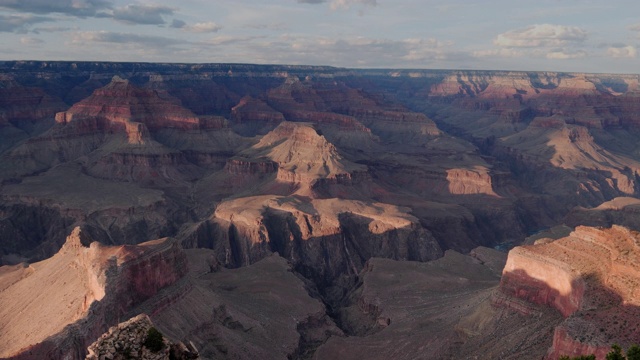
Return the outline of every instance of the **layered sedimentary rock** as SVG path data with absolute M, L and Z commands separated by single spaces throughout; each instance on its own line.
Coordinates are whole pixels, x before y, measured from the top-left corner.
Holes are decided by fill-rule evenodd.
M 286 195 L 294 194 L 315 197 L 333 197 L 339 192 L 345 192 L 344 187 L 353 188 L 360 183 L 370 180 L 366 166 L 353 163 L 340 154 L 337 148 L 315 129 L 312 124 L 306 123 L 282 122 L 278 127 L 262 137 L 258 143 L 243 151 L 227 162 L 225 169 L 236 187 L 242 184 L 248 185 L 256 179 L 270 174 L 274 175 L 269 183 L 264 184 L 259 192 Z
M 483 248 L 476 248 L 469 257 L 449 250 L 441 259 L 426 263 L 402 262 L 385 259 L 370 259 L 361 274 L 358 286 L 351 293 L 347 304 L 341 309 L 340 316 L 344 327 L 349 330 L 350 337 L 332 337 L 315 352 L 313 359 L 359 359 L 364 357 L 372 359 L 414 359 L 481 358 L 534 359 L 542 357 L 552 341 L 550 326 L 561 318 L 550 310 L 533 319 L 491 305 L 492 293 L 499 281 L 499 276 L 505 260 L 504 255 L 494 250 Z
M 15 81 L 14 77 L 9 74 L 0 74 L 0 153 L 12 148 L 16 144 L 18 144 L 33 135 L 43 132 L 53 124 L 53 119 L 56 113 L 68 107 L 57 97 L 48 94 L 40 88 L 24 86 Z
M 631 99 L 637 91 L 637 80 L 630 76 L 595 76 L 578 74 L 420 71 L 355 71 L 342 69 L 278 66 L 127 64 L 50 63 L 10 62 L 3 65 L 6 72 L 22 69 L 15 79 L 16 83 L 61 82 L 60 86 L 46 85 L 45 91 L 59 90 L 63 99 L 76 99 L 90 91 L 95 92 L 58 116 L 60 121 L 54 130 L 15 149 L 0 163 L 0 173 L 5 182 L 20 182 L 25 175 L 43 174 L 59 164 L 77 163 L 84 174 L 100 179 L 136 183 L 145 187 L 193 189 L 167 195 L 171 200 L 195 211 L 184 217 L 198 222 L 213 211 L 217 202 L 234 194 L 297 194 L 323 198 L 344 197 L 375 200 L 410 207 L 421 215 L 419 220 L 437 233 L 440 241 L 465 252 L 476 245 L 507 241 L 543 227 L 555 225 L 574 205 L 593 206 L 619 195 L 633 196 L 636 190 L 634 151 L 628 136 L 620 147 L 587 125 L 587 111 L 604 118 L 607 112 L 626 119 L 632 117 L 633 104 L 621 106 L 630 109 L 628 115 L 617 108 L 597 104 L 611 99 Z M 327 163 L 329 170 L 323 172 L 319 163 L 272 160 L 262 139 L 238 136 L 267 133 L 283 120 L 310 122 L 318 139 L 299 142 L 304 150 L 324 137 L 327 147 L 333 146 Z M 447 213 L 448 226 L 441 216 L 432 216 L 425 208 L 438 208 L 462 207 Z M 458 234 L 453 241 L 452 224 L 464 224 L 466 234 Z M 482 101 L 472 116 L 462 102 Z M 333 159 L 356 170 L 335 171 Z M 268 123 L 245 131 L 240 126 L 249 122 Z M 473 135 L 473 144 L 456 136 L 462 132 Z M 293 145 L 289 142 L 272 148 L 286 150 Z M 583 110 L 582 98 L 588 98 L 588 110 Z M 115 72 L 120 77 L 108 83 Z M 489 131 L 498 137 L 483 136 Z M 523 144 L 537 145 L 527 150 Z
M 150 316 L 157 328 L 168 337 L 195 345 L 203 359 L 272 359 L 307 358 L 315 351 L 316 347 L 331 336 L 343 336 L 342 332 L 327 314 L 323 303 L 309 294 L 307 284 L 296 275 L 286 260 L 276 255 L 270 256 L 252 265 L 236 269 L 226 269 L 216 260 L 214 251 L 202 249 L 187 250 L 191 270 L 187 290 L 177 286 L 169 289 L 165 298 L 155 298 L 157 302 L 165 305 Z M 153 300 L 147 304 L 153 306 Z
M 90 97 L 76 104 L 67 111 L 56 115 L 56 122 L 63 124 L 69 124 L 74 122 L 83 123 L 76 125 L 81 132 L 95 132 L 124 131 L 128 134 L 132 132 L 141 131 L 143 126 L 152 131 L 164 128 L 197 129 L 199 125 L 199 119 L 192 113 L 178 104 L 176 100 L 169 98 L 161 98 L 157 92 L 139 88 L 129 83 L 129 81 L 116 76 L 111 83 L 104 87 L 96 90 Z
M 253 350 L 264 355 L 275 340 L 251 303 L 239 310 L 231 305 L 247 288 L 234 286 L 268 267 L 275 273 L 295 273 L 306 279 L 295 284 L 302 322 L 284 321 L 286 345 L 276 356 L 309 357 L 328 336 L 316 336 L 322 328 L 339 337 L 326 313 L 335 316 L 344 331 L 368 335 L 400 332 L 417 341 L 406 329 L 431 329 L 428 321 L 412 323 L 400 310 L 386 310 L 401 282 L 382 290 L 388 272 L 422 273 L 436 267 L 371 260 L 376 257 L 424 262 L 439 258 L 449 248 L 466 254 L 480 244 L 505 249 L 522 242 L 530 234 L 562 224 L 606 226 L 622 223 L 635 228 L 640 157 L 637 143 L 639 76 L 619 75 L 430 70 L 356 70 L 322 67 L 221 64 L 157 64 L 42 62 L 0 62 L 0 71 L 13 91 L 0 101 L 0 113 L 16 117 L 0 130 L 0 252 L 3 264 L 42 260 L 55 254 L 76 224 L 104 244 L 133 244 L 171 235 L 186 247 L 206 247 L 211 269 L 239 268 L 175 283 L 131 310 L 119 321 L 146 311 L 152 318 L 189 296 L 179 309 L 199 308 L 191 323 L 183 324 L 214 357 L 248 356 Z M 594 282 L 576 267 L 518 249 L 511 256 L 540 278 L 549 271 L 559 274 L 546 289 L 540 281 L 505 277 L 502 291 L 488 297 L 497 279 L 472 279 L 470 274 L 437 273 L 454 287 L 452 306 L 465 306 L 470 298 L 478 300 L 468 309 L 446 307 L 463 320 L 436 318 L 447 330 L 433 337 L 437 355 L 468 357 L 484 352 L 493 358 L 545 353 L 557 328 L 554 355 L 569 349 L 603 349 L 606 335 L 588 341 L 591 327 L 603 324 L 604 315 L 583 316 Z M 471 267 L 484 274 L 484 259 L 452 261 L 451 251 L 440 264 Z M 341 311 L 358 303 L 365 314 L 352 325 L 342 321 Z M 369 340 L 349 338 L 327 342 L 377 349 Z M 286 296 L 291 276 L 254 286 L 282 287 L 278 296 Z M 419 346 L 399 341 L 388 346 L 421 357 Z M 57 123 L 52 118 L 55 98 L 68 102 L 60 108 Z M 271 319 L 280 319 L 286 312 L 277 302 Z M 323 298 L 329 310 L 308 299 L 309 295 Z M 176 341 L 192 336 L 175 328 Z M 479 292 L 464 293 L 462 284 L 471 284 Z M 229 283 L 223 277 L 248 271 Z M 364 297 L 350 293 L 360 283 Z M 173 320 L 158 324 L 167 331 Z M 531 331 L 520 329 L 523 322 L 533 326 Z M 208 294 L 198 299 L 194 287 Z M 210 281 L 226 282 L 222 289 Z M 575 245 L 586 255 L 591 250 Z M 426 283 L 437 281 L 425 275 Z
M 631 320 L 637 317 L 640 312 L 638 305 L 638 286 L 640 279 L 637 263 L 640 252 L 638 245 L 640 238 L 637 233 L 620 226 L 614 226 L 609 229 L 579 227 L 567 237 L 552 242 L 539 240 L 540 244 L 516 248 L 510 252 L 500 285 L 500 293 L 506 295 L 506 300 L 499 297 L 498 303 L 527 312 L 524 303 L 508 299 L 522 299 L 527 303 L 544 305 L 557 309 L 566 319 L 555 328 L 553 345 L 549 348 L 548 357 L 554 359 L 561 355 L 576 355 L 593 353 L 602 358 L 609 350 L 612 343 L 617 343 L 627 347 L 636 340 L 639 335 Z
M 584 225 L 596 227 L 609 227 L 614 224 L 621 225 L 636 231 L 640 231 L 640 226 L 638 214 L 640 210 L 640 200 L 632 197 L 618 197 L 594 207 L 577 207 L 567 214 L 564 221 L 567 225 L 572 226 Z
M 32 123 L 36 121 L 48 118 L 52 118 L 56 113 L 66 108 L 66 106 L 61 100 L 49 95 L 41 89 L 37 88 L 31 88 L 22 86 L 15 81 L 12 76 L 4 74 L 0 76 L 0 125 L 5 126 L 11 124 L 20 127 L 27 125 L 21 123 Z
M 332 286 L 338 278 L 356 276 L 370 257 L 384 257 L 402 260 L 427 261 L 441 256 L 442 250 L 431 234 L 421 226 L 416 218 L 407 213 L 407 209 L 380 203 L 335 199 L 317 199 L 310 202 L 301 197 L 264 196 L 225 201 L 218 207 L 212 219 L 202 224 L 191 240 L 216 250 L 218 260 L 224 265 L 233 267 L 251 264 L 274 252 L 287 259 L 300 271 L 323 287 Z
M 149 75 L 147 87 L 169 95 L 180 100 L 181 104 L 198 115 L 219 114 L 228 114 L 230 109 L 236 104 L 241 97 L 232 90 L 216 82 L 209 72 L 187 74 L 183 73 L 165 74 L 154 73 Z
M 58 253 L 49 259 L 36 263 L 2 267 L 0 301 L 3 305 L 0 328 L 3 332 L 0 356 L 4 358 L 29 359 L 50 358 L 83 358 L 87 347 L 93 340 L 134 306 L 154 295 L 161 289 L 176 282 L 188 272 L 185 255 L 174 240 L 164 239 L 133 246 L 105 247 L 87 237 L 80 229 L 76 227 Z M 38 321 L 24 321 L 24 319 L 38 319 Z
M 285 120 L 283 114 L 270 107 L 268 104 L 261 100 L 250 97 L 243 97 L 238 104 L 233 107 L 231 111 L 230 120 L 236 124 L 236 128 L 240 128 L 240 131 L 249 134 L 265 133 L 275 128 L 280 123 Z

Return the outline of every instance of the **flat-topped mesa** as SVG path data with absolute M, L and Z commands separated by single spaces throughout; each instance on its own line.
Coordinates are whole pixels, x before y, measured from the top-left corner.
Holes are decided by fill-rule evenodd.
M 176 282 L 187 273 L 186 257 L 178 243 L 169 239 L 154 240 L 143 244 L 108 247 L 93 241 L 77 227 L 56 255 L 46 260 L 28 265 L 5 266 L 0 268 L 0 301 L 3 305 L 0 309 L 0 358 L 61 358 L 76 359 L 83 358 L 86 347 L 134 306 L 154 295 L 161 289 Z
M 140 137 L 140 126 L 127 126 L 127 124 L 141 124 L 152 132 L 163 129 L 172 128 L 183 130 L 194 130 L 200 128 L 200 119 L 187 109 L 180 106 L 179 101 L 168 96 L 160 97 L 157 91 L 140 88 L 114 75 L 113 80 L 107 85 L 94 91 L 91 96 L 75 104 L 67 111 L 56 114 L 56 122 L 64 125 L 73 124 L 77 132 L 82 133 L 107 132 L 124 132 L 133 131 L 133 138 Z
M 202 229 L 200 241 L 210 241 L 211 236 L 215 237 L 214 249 L 220 254 L 226 254 L 225 265 L 230 267 L 243 266 L 255 262 L 276 251 L 296 266 L 301 265 L 318 276 L 334 278 L 346 274 L 358 274 L 366 260 L 373 256 L 407 260 L 424 261 L 441 257 L 442 251 L 432 235 L 419 224 L 419 220 L 406 211 L 409 209 L 382 203 L 334 198 L 310 200 L 306 197 L 261 195 L 227 200 L 219 205 L 207 226 Z
M 433 97 L 450 96 L 467 96 L 485 98 L 502 98 L 515 96 L 521 98 L 539 97 L 552 93 L 561 93 L 567 95 L 595 95 L 599 93 L 593 81 L 583 74 L 536 73 L 514 72 L 498 72 L 500 73 L 459 71 L 446 76 L 442 81 L 432 86 L 429 96 Z

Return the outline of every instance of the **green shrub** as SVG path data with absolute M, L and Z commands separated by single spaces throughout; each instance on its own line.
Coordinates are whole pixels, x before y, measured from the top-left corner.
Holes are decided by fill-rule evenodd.
M 640 360 L 640 346 L 633 344 L 635 345 L 630 346 L 628 350 L 627 351 L 627 359 L 630 360 Z
M 596 359 L 595 355 L 591 354 L 593 355 L 583 355 L 577 356 L 572 358 L 566 355 L 561 356 L 560 355 L 559 360 L 596 360 Z
M 155 327 L 148 328 L 147 336 L 143 345 L 153 352 L 159 352 L 164 347 L 163 336 Z
M 611 348 L 612 348 L 612 352 L 611 350 L 606 356 L 606 360 L 625 360 L 625 356 L 622 354 L 622 350 L 620 346 L 616 344 L 613 344 Z

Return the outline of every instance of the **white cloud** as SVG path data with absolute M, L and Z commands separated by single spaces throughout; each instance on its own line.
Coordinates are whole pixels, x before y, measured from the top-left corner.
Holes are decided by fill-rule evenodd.
M 546 58 L 551 59 L 559 59 L 563 60 L 566 59 L 570 59 L 583 58 L 587 56 L 587 52 L 580 50 L 576 51 L 556 50 L 555 51 L 551 51 L 546 54 Z
M 145 4 L 145 5 L 130 4 L 125 6 L 114 9 L 112 15 L 113 19 L 129 24 L 157 25 L 161 25 L 165 23 L 163 16 L 168 15 L 173 15 L 174 9 L 166 6 Z
M 21 44 L 26 45 L 35 45 L 44 43 L 44 41 L 43 40 L 31 37 L 22 37 L 20 40 Z
M 217 32 L 223 28 L 219 25 L 214 22 L 204 22 L 202 23 L 198 23 L 191 25 L 185 25 L 181 27 L 183 30 L 196 33 L 206 33 Z
M 6 8 L 18 11 L 40 14 L 60 13 L 79 17 L 94 16 L 101 11 L 109 9 L 113 6 L 113 1 L 97 0 L 0 0 L 0 8 Z
M 72 43 L 76 44 L 99 43 L 110 43 L 124 45 L 132 45 L 155 48 L 160 46 L 160 48 L 187 43 L 185 41 L 159 36 L 147 35 L 143 35 L 132 33 L 126 33 L 103 31 L 78 31 L 73 35 Z
M 279 41 L 262 46 L 264 52 L 267 48 L 271 56 L 278 57 L 285 53 L 293 58 L 298 59 L 297 63 L 310 63 L 325 65 L 357 67 L 390 67 L 394 64 L 401 67 L 418 67 L 443 66 L 453 60 L 470 59 L 468 54 L 453 50 L 453 43 L 430 38 L 412 38 L 400 40 L 380 39 L 361 37 L 353 37 L 338 39 L 330 37 L 317 37 L 282 35 Z
M 356 5 L 374 7 L 378 5 L 377 0 L 329 0 L 331 1 L 325 0 L 297 0 L 298 3 L 311 4 L 316 4 L 329 3 L 331 10 L 344 9 L 348 9 L 352 6 Z
M 16 14 L 8 15 L 0 14 L 0 32 L 6 32 L 27 33 L 29 28 L 34 24 L 38 23 L 55 21 L 48 17 L 30 15 L 20 14 Z
M 635 31 L 639 31 L 640 33 L 640 23 L 632 25 L 631 25 L 627 27 L 628 30 Z
M 206 41 L 201 42 L 198 44 L 207 45 L 212 45 L 217 46 L 222 45 L 237 44 L 245 42 L 250 42 L 254 40 L 260 39 L 264 39 L 266 36 L 240 36 L 220 35 L 222 36 L 217 36 L 210 39 Z
M 579 27 L 547 24 L 537 24 L 521 29 L 514 29 L 498 35 L 494 40 L 494 44 L 501 47 L 551 47 L 564 46 L 568 44 L 583 43 L 587 38 L 587 32 Z
M 524 56 L 524 52 L 522 50 L 510 48 L 502 48 L 498 49 L 483 50 L 475 51 L 471 54 L 475 57 L 481 58 L 486 57 L 492 57 L 511 58 L 520 57 Z
M 344 9 L 349 9 L 351 6 L 356 5 L 368 6 L 373 7 L 378 5 L 376 0 L 331 0 L 330 5 L 331 9 L 336 10 L 341 8 Z
M 618 47 L 609 47 L 607 50 L 607 55 L 614 58 L 635 58 L 637 54 L 637 51 L 635 47 L 628 45 L 630 46 Z

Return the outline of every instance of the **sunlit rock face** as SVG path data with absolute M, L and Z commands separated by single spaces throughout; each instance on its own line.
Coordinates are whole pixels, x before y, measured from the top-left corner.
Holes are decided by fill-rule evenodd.
M 267 195 L 369 201 L 407 207 L 443 247 L 466 252 L 480 244 L 493 246 L 506 242 L 517 242 L 531 232 L 560 223 L 577 206 L 590 209 L 619 196 L 635 196 L 640 165 L 632 133 L 637 119 L 638 76 L 484 71 L 429 71 L 355 70 L 320 67 L 205 64 L 52 63 L 6 62 L 1 67 L 8 87 L 27 90 L 26 84 L 43 83 L 43 88 L 29 90 L 33 97 L 8 97 L 1 110 L 8 114 L 27 107 L 42 93 L 41 101 L 23 113 L 50 119 L 40 128 L 22 132 L 23 142 L 14 136 L 19 130 L 13 125 L 0 129 L 3 145 L 0 177 L 7 186 L 11 209 L 25 204 L 28 193 L 30 205 L 41 200 L 69 218 L 69 224 L 90 222 L 96 236 L 112 243 L 135 242 L 176 234 L 184 222 L 205 222 L 224 198 Z M 112 228 L 108 219 L 86 219 L 76 213 L 76 201 L 60 201 L 59 196 L 34 185 L 59 182 L 63 172 L 74 173 L 83 185 L 97 179 L 108 181 L 112 192 L 130 193 L 123 183 L 162 192 L 150 215 L 128 221 L 119 215 Z M 29 245 L 28 253 L 16 246 L 5 254 L 12 258 L 51 255 L 65 240 L 56 230 L 56 239 L 39 250 Z M 20 234 L 21 221 L 7 224 L 7 233 Z M 74 200 L 83 199 L 82 186 L 73 186 Z M 53 105 L 57 98 L 68 102 L 59 108 Z M 155 230 L 145 239 L 143 227 Z M 118 209 L 127 209 L 127 204 L 118 202 Z M 194 235 L 183 231 L 183 240 Z
M 0 346 L 2 358 L 30 359 L 45 358 L 66 358 L 77 359 L 84 358 L 86 347 L 109 326 L 116 324 L 117 320 L 136 305 L 153 296 L 161 289 L 174 283 L 186 274 L 187 267 L 185 255 L 174 240 L 163 239 L 132 246 L 106 247 L 92 240 L 77 227 L 69 236 L 59 252 L 52 257 L 41 262 L 2 267 L 0 273 L 0 303 L 2 303 L 0 327 L 3 331 Z
M 561 355 L 574 355 L 595 353 L 600 357 L 607 353 L 612 342 L 628 346 L 635 341 L 640 334 L 634 326 L 630 326 L 632 319 L 640 314 L 639 300 L 640 270 L 637 265 L 640 255 L 640 234 L 620 226 L 614 226 L 608 229 L 578 227 L 567 237 L 554 241 L 538 240 L 539 244 L 515 248 L 510 252 L 500 285 L 500 292 L 506 299 L 499 296 L 497 303 L 521 311 L 522 302 L 509 300 L 509 298 L 524 300 L 529 303 L 548 306 L 557 309 L 566 319 L 555 328 L 553 345 L 549 350 L 549 358 L 556 358 Z
M 83 120 L 88 121 L 85 131 L 135 131 L 136 129 L 127 129 L 127 123 L 131 126 L 141 124 L 153 131 L 164 128 L 194 129 L 199 127 L 199 120 L 194 114 L 178 105 L 177 99 L 161 98 L 157 92 L 150 90 L 138 88 L 125 79 L 115 76 L 108 85 L 95 91 L 91 96 L 76 104 L 66 112 L 57 114 L 56 119 L 57 123 L 67 124 Z
M 63 285 L 78 285 L 77 296 L 60 295 L 65 321 L 51 321 L 47 332 L 64 332 L 65 323 L 84 320 L 92 307 L 110 302 L 110 294 L 135 294 L 118 298 L 124 309 L 139 302 L 123 318 L 149 311 L 151 318 L 169 314 L 157 325 L 183 337 L 196 332 L 195 341 L 215 357 L 249 358 L 253 351 L 268 359 L 268 349 L 281 333 L 287 339 L 277 357 L 310 357 L 325 342 L 327 353 L 358 354 L 351 340 L 367 348 L 369 357 L 392 357 L 406 339 L 414 357 L 420 357 L 420 336 L 390 336 L 387 350 L 367 345 L 368 339 L 327 340 L 352 331 L 429 335 L 442 357 L 474 357 L 481 346 L 489 358 L 534 354 L 538 359 L 552 346 L 551 354 L 604 349 L 613 338 L 625 344 L 635 330 L 624 332 L 624 319 L 631 318 L 636 307 L 634 262 L 623 257 L 635 253 L 630 240 L 636 235 L 616 226 L 611 230 L 582 227 L 622 225 L 640 231 L 637 218 L 640 171 L 638 76 L 526 72 L 429 70 L 358 70 L 323 67 L 225 64 L 166 64 L 34 62 L 0 62 L 0 157 L 0 262 L 19 284 L 38 277 L 29 270 L 60 259 L 69 251 L 65 238 L 79 225 L 87 236 L 104 244 L 78 247 L 80 254 L 100 253 L 106 249 L 150 249 L 147 242 L 171 236 L 152 257 L 135 263 L 115 257 L 153 281 L 123 280 L 114 292 L 107 287 L 111 267 L 92 269 L 78 262 L 80 285 L 61 275 Z M 499 291 L 495 269 L 479 258 L 465 256 L 480 245 L 505 249 L 521 244 L 529 234 L 564 224 L 579 228 L 567 239 L 512 250 Z M 147 269 L 179 268 L 179 245 L 208 258 L 188 280 Z M 411 289 L 388 279 L 394 271 L 426 281 Z M 286 294 L 299 299 L 295 319 L 287 317 Z M 86 327 L 97 334 L 123 319 L 110 319 Z M 421 319 L 402 306 L 423 305 L 433 304 Z M 233 281 L 248 281 L 266 292 L 235 285 Z M 413 302 L 402 303 L 395 290 L 406 292 Z M 426 319 L 436 319 L 447 328 L 441 331 Z M 234 301 L 249 293 L 254 297 L 245 303 Z M 268 307 L 271 324 L 259 317 Z M 284 276 L 263 279 L 263 271 Z M 438 296 L 425 295 L 426 289 L 442 291 Z M 178 315 L 193 308 L 188 321 Z M 629 242 L 619 252 L 616 240 Z M 484 335 L 509 340 L 507 345 Z M 342 315 L 358 320 L 351 326 Z M 123 273 L 118 279 L 137 278 Z M 477 286 L 471 295 L 466 286 Z

